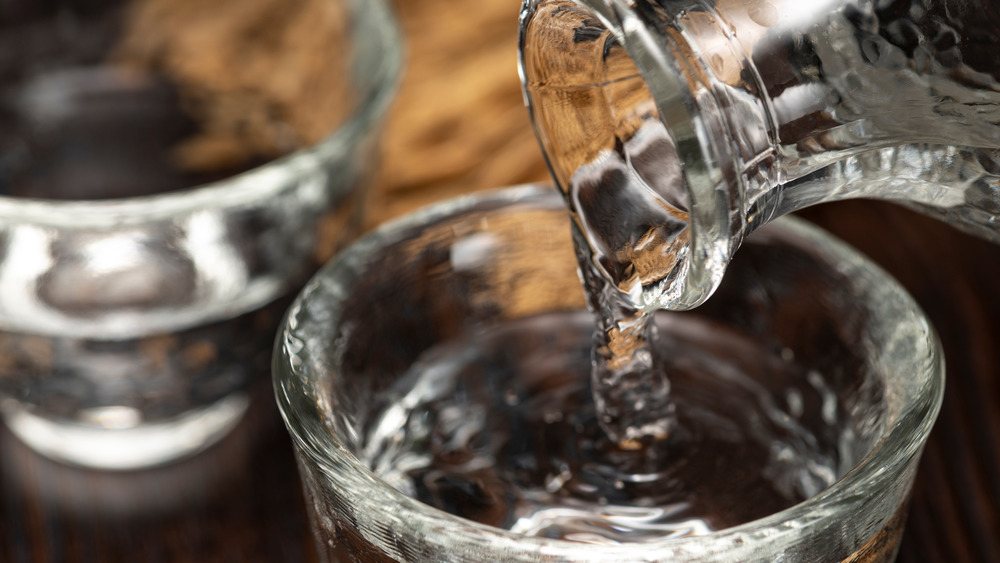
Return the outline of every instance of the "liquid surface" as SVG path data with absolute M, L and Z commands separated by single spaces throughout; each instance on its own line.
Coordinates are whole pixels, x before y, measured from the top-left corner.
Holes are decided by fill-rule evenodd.
M 551 314 L 512 322 L 489 334 L 429 349 L 376 408 L 362 435 L 359 459 L 395 488 L 426 503 L 465 518 L 530 535 L 598 543 L 646 542 L 702 534 L 766 516 L 817 494 L 857 461 L 846 457 L 855 434 L 835 396 L 820 374 L 758 347 L 745 336 L 697 317 L 662 313 L 654 319 L 658 334 L 653 347 L 669 374 L 679 425 L 670 440 L 646 443 L 635 449 L 623 448 L 603 432 L 586 374 L 590 370 L 593 317 L 585 312 Z

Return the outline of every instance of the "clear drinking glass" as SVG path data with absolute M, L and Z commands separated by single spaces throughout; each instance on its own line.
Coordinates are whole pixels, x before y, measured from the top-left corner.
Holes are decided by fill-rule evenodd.
M 498 561 L 892 561 L 904 523 L 908 496 L 920 453 L 940 405 L 943 388 L 942 358 L 936 336 L 917 306 L 895 281 L 853 250 L 806 223 L 785 218 L 754 234 L 733 262 L 716 296 L 694 312 L 657 312 L 664 326 L 698 327 L 709 347 L 735 333 L 746 346 L 722 345 L 709 354 L 709 363 L 725 362 L 747 350 L 759 352 L 757 393 L 792 406 L 779 420 L 832 425 L 816 434 L 833 436 L 829 481 L 805 500 L 747 522 L 713 531 L 691 529 L 672 538 L 641 538 L 635 543 L 572 541 L 516 532 L 482 523 L 501 519 L 522 526 L 518 512 L 532 503 L 523 497 L 506 505 L 506 489 L 474 506 L 453 503 L 456 511 L 477 514 L 477 522 L 440 510 L 407 495 L 442 480 L 443 471 L 415 473 L 425 461 L 421 452 L 400 449 L 400 444 L 423 440 L 440 455 L 472 467 L 475 478 L 459 483 L 449 494 L 459 495 L 529 472 L 553 451 L 586 444 L 571 432 L 546 443 L 554 428 L 576 414 L 573 409 L 547 410 L 528 425 L 496 413 L 523 407 L 528 414 L 563 396 L 545 396 L 543 391 L 589 377 L 588 331 L 582 332 L 582 370 L 561 370 L 563 325 L 544 321 L 552 315 L 573 315 L 585 308 L 564 203 L 556 190 L 526 187 L 447 201 L 388 225 L 350 246 L 308 283 L 291 308 L 276 343 L 273 368 L 278 404 L 294 442 L 321 561 Z M 449 370 L 446 353 L 472 337 L 506 335 L 499 353 L 473 362 L 472 379 L 454 387 L 439 375 Z M 454 442 L 488 437 L 481 427 L 465 434 L 466 424 L 500 420 L 510 438 L 483 457 L 449 449 Z M 798 377 L 824 382 L 822 400 L 792 391 Z M 724 404 L 742 393 L 738 384 L 710 388 L 709 401 Z M 545 330 L 523 339 L 504 328 L 539 321 Z M 723 480 L 745 468 L 739 460 L 720 458 Z M 483 410 L 463 409 L 461 400 L 485 395 Z M 693 360 L 693 347 L 677 347 L 677 365 Z M 776 446 L 763 471 L 771 471 L 784 453 Z M 797 376 L 779 382 L 782 366 L 796 365 Z M 548 475 L 543 487 L 564 485 L 557 475 Z M 457 364 L 480 356 L 463 348 Z M 668 335 L 682 343 L 696 335 L 683 332 Z M 502 385 L 486 375 L 493 368 L 502 373 Z M 686 383 L 675 381 L 674 393 Z
M 165 462 L 206 447 L 233 426 L 247 407 L 246 384 L 267 365 L 267 352 L 287 297 L 360 228 L 380 122 L 394 91 L 401 63 L 399 32 L 387 7 L 380 1 L 357 0 L 285 3 L 279 13 L 266 13 L 260 6 L 151 0 L 66 3 L 12 2 L 0 8 L 0 89 L 0 412 L 12 431 L 35 450 L 57 459 L 91 467 L 125 469 Z

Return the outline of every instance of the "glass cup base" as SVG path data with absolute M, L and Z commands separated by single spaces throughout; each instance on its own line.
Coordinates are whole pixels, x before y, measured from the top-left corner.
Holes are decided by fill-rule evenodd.
M 15 436 L 38 453 L 57 461 L 90 468 L 109 470 L 130 470 L 158 465 L 177 460 L 203 450 L 228 433 L 242 417 L 250 401 L 245 393 L 237 393 L 226 397 L 209 406 L 168 421 L 143 424 L 136 422 L 140 412 L 129 407 L 115 406 L 92 409 L 93 424 L 56 420 L 36 415 L 14 401 L 7 401 L 0 406 L 4 422 Z

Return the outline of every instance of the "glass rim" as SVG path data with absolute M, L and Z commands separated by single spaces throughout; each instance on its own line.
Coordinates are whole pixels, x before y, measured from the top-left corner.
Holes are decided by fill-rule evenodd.
M 374 250 L 397 242 L 408 230 L 484 205 L 497 207 L 559 195 L 553 186 L 530 184 L 466 195 L 434 204 L 387 223 L 352 244 L 317 273 L 293 303 L 279 329 L 272 358 L 273 383 L 278 407 L 299 453 L 322 469 L 322 474 L 340 486 L 363 488 L 355 500 L 364 505 L 355 507 L 359 514 L 371 509 L 375 520 L 379 513 L 403 514 L 409 530 L 434 530 L 451 549 L 487 545 L 506 548 L 508 554 L 540 555 L 590 560 L 595 559 L 649 561 L 664 557 L 694 557 L 706 561 L 729 561 L 731 557 L 750 556 L 762 541 L 772 541 L 785 532 L 800 532 L 807 527 L 822 525 L 821 516 L 849 510 L 870 498 L 872 490 L 893 479 L 920 452 L 942 404 L 944 388 L 944 359 L 938 339 L 919 306 L 897 281 L 861 253 L 817 227 L 790 216 L 777 220 L 803 238 L 842 272 L 865 273 L 868 289 L 880 297 L 890 297 L 905 306 L 905 316 L 918 322 L 926 338 L 917 344 L 933 362 L 899 366 L 900 379 L 918 384 L 872 450 L 834 484 L 813 497 L 761 519 L 702 535 L 650 543 L 603 545 L 528 536 L 467 520 L 420 502 L 391 487 L 362 464 L 324 425 L 321 412 L 307 401 L 315 398 L 309 381 L 323 377 L 316 373 L 301 340 L 291 334 L 300 329 L 294 318 L 304 301 L 320 297 L 324 284 L 335 285 L 339 276 L 346 275 Z M 334 307 L 323 322 L 325 327 L 335 323 L 340 308 Z M 290 355 L 283 343 L 294 342 L 299 348 Z M 341 302 L 347 296 L 342 287 L 337 291 Z
M 725 143 L 713 143 L 706 130 L 706 119 L 686 82 L 684 62 L 670 55 L 673 49 L 664 36 L 655 32 L 655 26 L 649 25 L 643 13 L 630 0 L 569 0 L 591 13 L 611 32 L 625 49 L 642 78 L 678 152 L 684 186 L 689 199 L 689 249 L 682 264 L 683 270 L 679 289 L 672 298 L 672 306 L 679 310 L 692 309 L 705 302 L 717 289 L 730 256 L 736 249 L 732 243 L 744 227 L 729 211 L 729 190 L 723 189 L 724 175 L 723 169 L 732 165 L 732 158 Z M 521 40 L 523 46 L 526 22 L 538 6 L 547 0 L 525 0 L 521 13 Z M 525 60 L 519 57 L 523 93 L 527 100 L 529 95 L 523 83 Z
M 384 0 L 365 0 L 355 3 L 363 9 L 373 11 L 380 22 L 378 26 L 379 65 L 365 70 L 373 78 L 371 87 L 358 94 L 358 101 L 345 120 L 318 142 L 305 146 L 255 167 L 222 179 L 160 194 L 156 194 L 92 200 L 82 199 L 61 200 L 0 195 L 0 221 L 35 224 L 68 229 L 136 225 L 199 211 L 221 210 L 258 204 L 287 189 L 287 182 L 269 181 L 270 177 L 281 178 L 290 170 L 313 166 L 342 151 L 365 134 L 368 128 L 385 114 L 393 98 L 401 76 L 403 50 L 401 31 L 391 10 Z

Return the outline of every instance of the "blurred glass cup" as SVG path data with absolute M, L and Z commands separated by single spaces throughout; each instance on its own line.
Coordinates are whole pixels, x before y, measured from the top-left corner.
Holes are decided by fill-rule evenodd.
M 783 219 L 751 236 L 731 266 L 718 293 L 702 307 L 686 313 L 658 313 L 669 322 L 698 327 L 711 346 L 707 362 L 720 364 L 754 349 L 753 384 L 746 388 L 720 381 L 707 391 L 683 381 L 726 409 L 747 389 L 770 405 L 790 405 L 776 423 L 811 429 L 833 461 L 828 482 L 801 502 L 731 527 L 673 537 L 638 536 L 636 543 L 595 540 L 595 534 L 619 534 L 613 522 L 579 527 L 583 543 L 551 537 L 552 522 L 581 505 L 570 490 L 562 489 L 564 509 L 551 511 L 540 532 L 530 536 L 482 523 L 497 521 L 513 527 L 538 519 L 530 514 L 554 482 L 563 450 L 589 448 L 577 414 L 586 401 L 562 404 L 588 377 L 589 331 L 576 331 L 581 370 L 562 365 L 566 325 L 542 322 L 543 332 L 521 335 L 506 328 L 551 315 L 585 311 L 564 203 L 554 190 L 523 188 L 447 201 L 386 226 L 343 251 L 312 280 L 294 302 L 276 343 L 273 367 L 276 398 L 295 445 L 317 546 L 322 561 L 519 562 L 620 561 L 892 561 L 897 550 L 917 462 L 941 402 L 944 375 L 937 337 L 912 299 L 877 266 L 823 232 L 798 221 Z M 707 466 L 724 483 L 756 468 L 725 451 Z M 482 517 L 473 522 L 418 501 L 401 491 L 441 497 L 446 506 Z M 770 442 L 771 464 L 756 471 L 774 471 L 788 451 Z M 707 422 L 750 437 L 756 430 L 729 427 L 723 414 Z M 681 331 L 677 365 L 693 362 Z M 490 335 L 504 334 L 500 350 L 486 353 Z M 723 496 L 709 504 L 732 507 L 741 501 Z M 607 469 L 591 463 L 590 473 L 606 474 Z M 739 347 L 721 337 L 739 334 Z M 453 369 L 469 376 L 454 384 Z M 744 426 L 768 425 L 766 416 Z M 429 467 L 431 458 L 447 465 Z
M 287 296 L 361 228 L 381 121 L 395 90 L 402 60 L 397 24 L 383 2 L 368 0 L 298 0 L 294 2 L 204 2 L 192 0 L 112 0 L 87 2 L 12 2 L 0 7 L 0 279 L 0 410 L 9 428 L 36 451 L 59 460 L 96 468 L 130 469 L 166 462 L 198 451 L 223 436 L 247 408 L 246 388 L 253 375 L 265 372 L 270 343 Z

